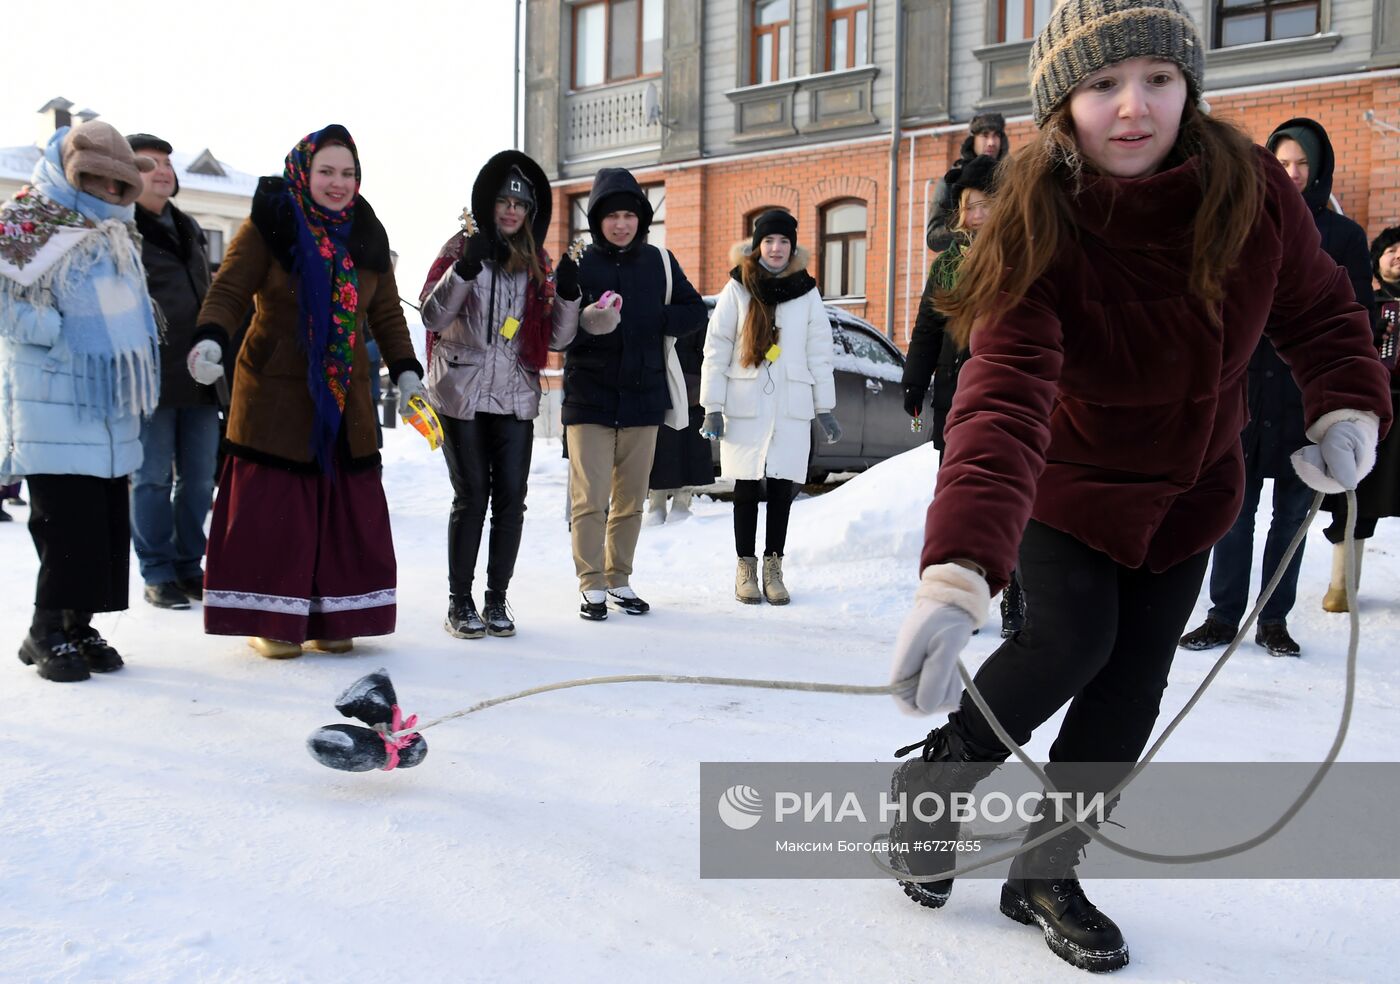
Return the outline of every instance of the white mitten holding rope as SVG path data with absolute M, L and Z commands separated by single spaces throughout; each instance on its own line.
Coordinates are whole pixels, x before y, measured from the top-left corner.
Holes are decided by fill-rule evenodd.
M 1305 484 L 1316 491 L 1333 494 L 1355 489 L 1375 465 L 1379 429 L 1376 415 L 1361 411 L 1341 410 L 1327 414 L 1308 428 L 1307 436 L 1317 442 L 1293 453 L 1291 460 L 1294 470 Z
M 211 385 L 225 374 L 221 364 L 222 350 L 218 342 L 207 338 L 195 344 L 190 350 L 187 356 L 187 368 L 192 378 L 201 385 Z
M 958 671 L 958 659 L 975 629 L 985 621 L 990 604 L 990 592 L 985 579 L 976 572 L 954 562 L 929 566 L 923 572 L 913 608 L 903 621 L 895 643 L 891 682 L 895 683 L 917 675 L 917 683 L 893 695 L 901 710 L 911 714 L 932 714 L 940 710 L 949 710 L 957 705 L 963 688 Z
M 615 330 L 620 323 L 622 300 L 621 296 L 608 290 L 598 301 L 583 308 L 579 314 L 579 323 L 584 331 L 592 335 L 605 335 Z

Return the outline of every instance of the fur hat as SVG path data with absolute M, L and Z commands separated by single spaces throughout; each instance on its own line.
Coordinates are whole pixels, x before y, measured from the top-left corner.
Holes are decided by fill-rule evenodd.
M 765 237 L 772 235 L 785 236 L 792 245 L 796 246 L 797 219 L 788 212 L 781 209 L 769 209 L 761 214 L 755 222 L 751 242 L 751 249 L 756 251 Z
M 1054 11 L 1032 47 L 1029 64 L 1030 85 L 1035 126 L 1043 127 L 1051 114 L 1087 76 L 1108 66 L 1136 57 L 1154 57 L 1177 63 L 1186 77 L 1190 98 L 1199 100 L 1203 91 L 1205 51 L 1195 25 L 1180 0 L 1065 0 Z
M 124 185 L 118 205 L 128 205 L 135 201 L 143 191 L 142 173 L 154 169 L 156 163 L 148 157 L 135 155 L 127 141 L 114 127 L 100 120 L 90 120 L 72 128 L 63 140 L 61 155 L 65 177 L 75 189 L 82 190 L 82 175 L 114 179 Z
M 996 112 L 984 112 L 973 117 L 969 124 L 968 132 L 973 135 L 996 132 L 1005 135 L 1005 119 L 1002 113 Z
M 944 179 L 950 188 L 955 207 L 960 204 L 962 191 L 969 189 L 974 189 L 989 195 L 994 193 L 998 167 L 998 160 L 988 155 L 981 155 L 966 163 L 949 171 Z
M 1370 252 L 1373 274 L 1378 281 L 1382 280 L 1379 267 L 1380 259 L 1383 253 L 1392 246 L 1400 242 L 1400 225 L 1385 228 L 1372 242 L 1370 246 Z

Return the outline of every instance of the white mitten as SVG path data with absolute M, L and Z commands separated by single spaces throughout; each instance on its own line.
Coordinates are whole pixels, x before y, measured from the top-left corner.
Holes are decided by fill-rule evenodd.
M 930 714 L 957 706 L 962 690 L 958 669 L 958 659 L 975 629 L 985 621 L 990 603 L 990 593 L 985 578 L 955 562 L 929 566 L 923 572 L 913 608 L 903 621 L 895 643 L 891 683 L 917 675 L 917 682 L 894 696 L 902 711 L 913 714 Z
M 1295 471 L 1303 482 L 1316 491 L 1333 494 L 1355 489 L 1375 465 L 1378 439 L 1378 419 L 1372 414 L 1355 411 L 1338 411 L 1323 418 L 1309 428 L 1309 437 L 1317 432 L 1319 423 L 1325 425 L 1316 444 L 1307 446 L 1293 453 L 1291 461 Z
M 399 394 L 399 403 L 398 408 L 400 416 L 404 417 L 409 415 L 409 402 L 413 397 L 422 393 L 423 387 L 421 380 L 417 373 L 407 369 L 398 376 L 396 383 Z
M 221 364 L 222 350 L 219 344 L 211 339 L 205 339 L 195 344 L 190 350 L 187 357 L 187 368 L 192 378 L 198 383 L 204 385 L 211 385 L 225 373 Z
M 579 316 L 579 325 L 588 333 L 594 335 L 605 335 L 615 330 L 620 323 L 621 298 L 614 294 L 612 297 L 605 297 L 581 310 Z

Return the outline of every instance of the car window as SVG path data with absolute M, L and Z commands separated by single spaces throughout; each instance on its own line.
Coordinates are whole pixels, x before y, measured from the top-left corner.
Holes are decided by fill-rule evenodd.
M 859 359 L 873 363 L 901 367 L 902 363 L 898 358 L 882 340 L 869 334 L 863 329 L 856 326 L 843 326 L 848 352 Z

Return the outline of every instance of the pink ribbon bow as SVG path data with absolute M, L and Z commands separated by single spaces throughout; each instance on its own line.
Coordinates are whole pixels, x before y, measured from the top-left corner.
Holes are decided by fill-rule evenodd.
M 408 746 L 418 736 L 416 732 L 410 732 L 396 738 L 395 733 L 411 728 L 415 725 L 418 719 L 416 713 L 404 720 L 399 705 L 395 704 L 392 707 L 392 718 L 390 726 L 385 730 L 378 730 L 386 746 L 387 762 L 381 771 L 391 771 L 399 765 L 400 751 Z

